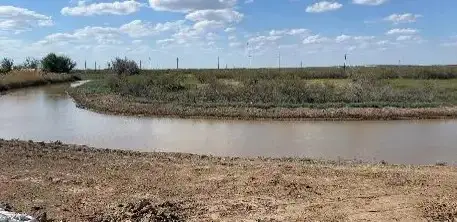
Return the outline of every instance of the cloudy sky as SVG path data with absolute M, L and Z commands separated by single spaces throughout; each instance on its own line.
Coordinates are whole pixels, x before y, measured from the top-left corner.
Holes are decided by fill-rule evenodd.
M 180 66 L 191 68 L 214 68 L 217 64 L 217 57 L 220 56 L 221 66 L 236 67 L 273 67 L 278 65 L 278 58 L 280 53 L 282 66 L 298 67 L 302 61 L 304 66 L 324 66 L 341 64 L 347 52 L 350 64 L 396 64 L 400 61 L 404 64 L 457 64 L 457 13 L 457 1 L 452 0 L 290 0 L 114 0 L 0 0 L 0 57 L 10 57 L 19 63 L 27 56 L 40 57 L 49 52 L 63 53 L 77 61 L 80 68 L 84 66 L 84 61 L 91 65 L 96 61 L 103 66 L 114 56 L 127 57 L 143 62 L 143 67 L 170 68 L 174 66 L 176 57 L 180 58 Z

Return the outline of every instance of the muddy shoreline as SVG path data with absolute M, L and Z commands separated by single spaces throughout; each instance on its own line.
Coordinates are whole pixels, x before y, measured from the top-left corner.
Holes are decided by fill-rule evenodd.
M 175 153 L 144 153 L 128 151 L 90 148 L 86 146 L 12 140 L 0 140 L 0 202 L 10 203 L 17 211 L 33 215 L 37 211 L 46 213 L 48 219 L 72 221 L 116 221 L 148 219 L 155 221 L 344 221 L 359 221 L 363 220 L 380 221 L 404 220 L 411 221 L 444 220 L 457 218 L 457 170 L 450 166 L 407 166 L 379 164 L 336 163 L 294 158 L 275 159 L 265 158 L 227 158 Z
M 100 94 L 83 92 L 79 87 L 69 90 L 69 94 L 73 99 L 79 108 L 87 109 L 96 112 L 107 114 L 131 116 L 166 117 L 175 118 L 198 119 L 256 120 L 313 121 L 349 121 L 372 120 L 410 120 L 433 119 L 453 119 L 457 118 L 457 106 L 446 107 L 446 106 L 431 108 L 397 108 L 393 107 L 379 108 L 330 108 L 324 109 L 302 108 L 265 108 L 243 107 L 218 107 L 188 106 L 172 104 L 146 103 L 141 103 L 132 98 L 115 95 Z

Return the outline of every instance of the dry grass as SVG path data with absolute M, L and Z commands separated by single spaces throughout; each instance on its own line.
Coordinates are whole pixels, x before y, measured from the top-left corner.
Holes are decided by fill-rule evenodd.
M 101 150 L 80 146 L 0 140 L 0 200 L 9 203 L 19 211 L 30 213 L 37 209 L 45 210 L 49 219 L 72 221 L 102 221 L 107 218 L 113 221 L 140 221 L 146 217 L 159 221 L 199 221 L 454 221 L 457 216 L 457 172 L 454 167 L 442 166 L 408 166 L 374 165 L 343 163 L 328 163 L 296 158 L 280 159 L 258 158 L 254 159 L 236 158 L 222 158 L 184 154 L 158 153 L 141 153 L 125 151 Z
M 75 76 L 67 74 L 45 73 L 33 70 L 23 70 L 19 71 L 13 71 L 9 73 L 0 76 L 0 91 L 4 91 L 12 89 L 41 85 L 52 83 L 56 83 L 72 81 L 80 79 Z

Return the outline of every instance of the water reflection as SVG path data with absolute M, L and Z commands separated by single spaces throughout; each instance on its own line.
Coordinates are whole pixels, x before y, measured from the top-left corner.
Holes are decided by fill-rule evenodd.
M 179 119 L 123 117 L 98 114 L 77 108 L 65 92 L 70 84 L 62 84 L 14 91 L 6 95 L 0 96 L 0 137 L 37 140 L 60 140 L 67 143 L 86 144 L 91 146 L 149 151 L 183 152 L 227 156 L 270 156 L 274 157 L 293 156 L 332 159 L 358 159 L 370 161 L 384 160 L 390 163 L 432 164 L 443 161 L 452 164 L 456 163 L 457 121 L 452 120 L 414 121 L 378 121 L 356 122 L 308 122 L 248 121 L 183 120 Z

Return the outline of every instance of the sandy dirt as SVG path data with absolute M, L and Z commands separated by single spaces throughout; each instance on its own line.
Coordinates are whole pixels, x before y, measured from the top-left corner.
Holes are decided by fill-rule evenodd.
M 451 221 L 457 219 L 457 168 L 448 166 L 395 166 L 383 164 L 330 163 L 303 159 L 268 159 L 222 158 L 182 154 L 160 153 L 143 153 L 89 148 L 85 146 L 66 145 L 59 142 L 49 144 L 19 141 L 0 140 L 0 202 L 7 203 L 17 211 L 35 215 L 40 214 L 52 221 L 256 221 Z

